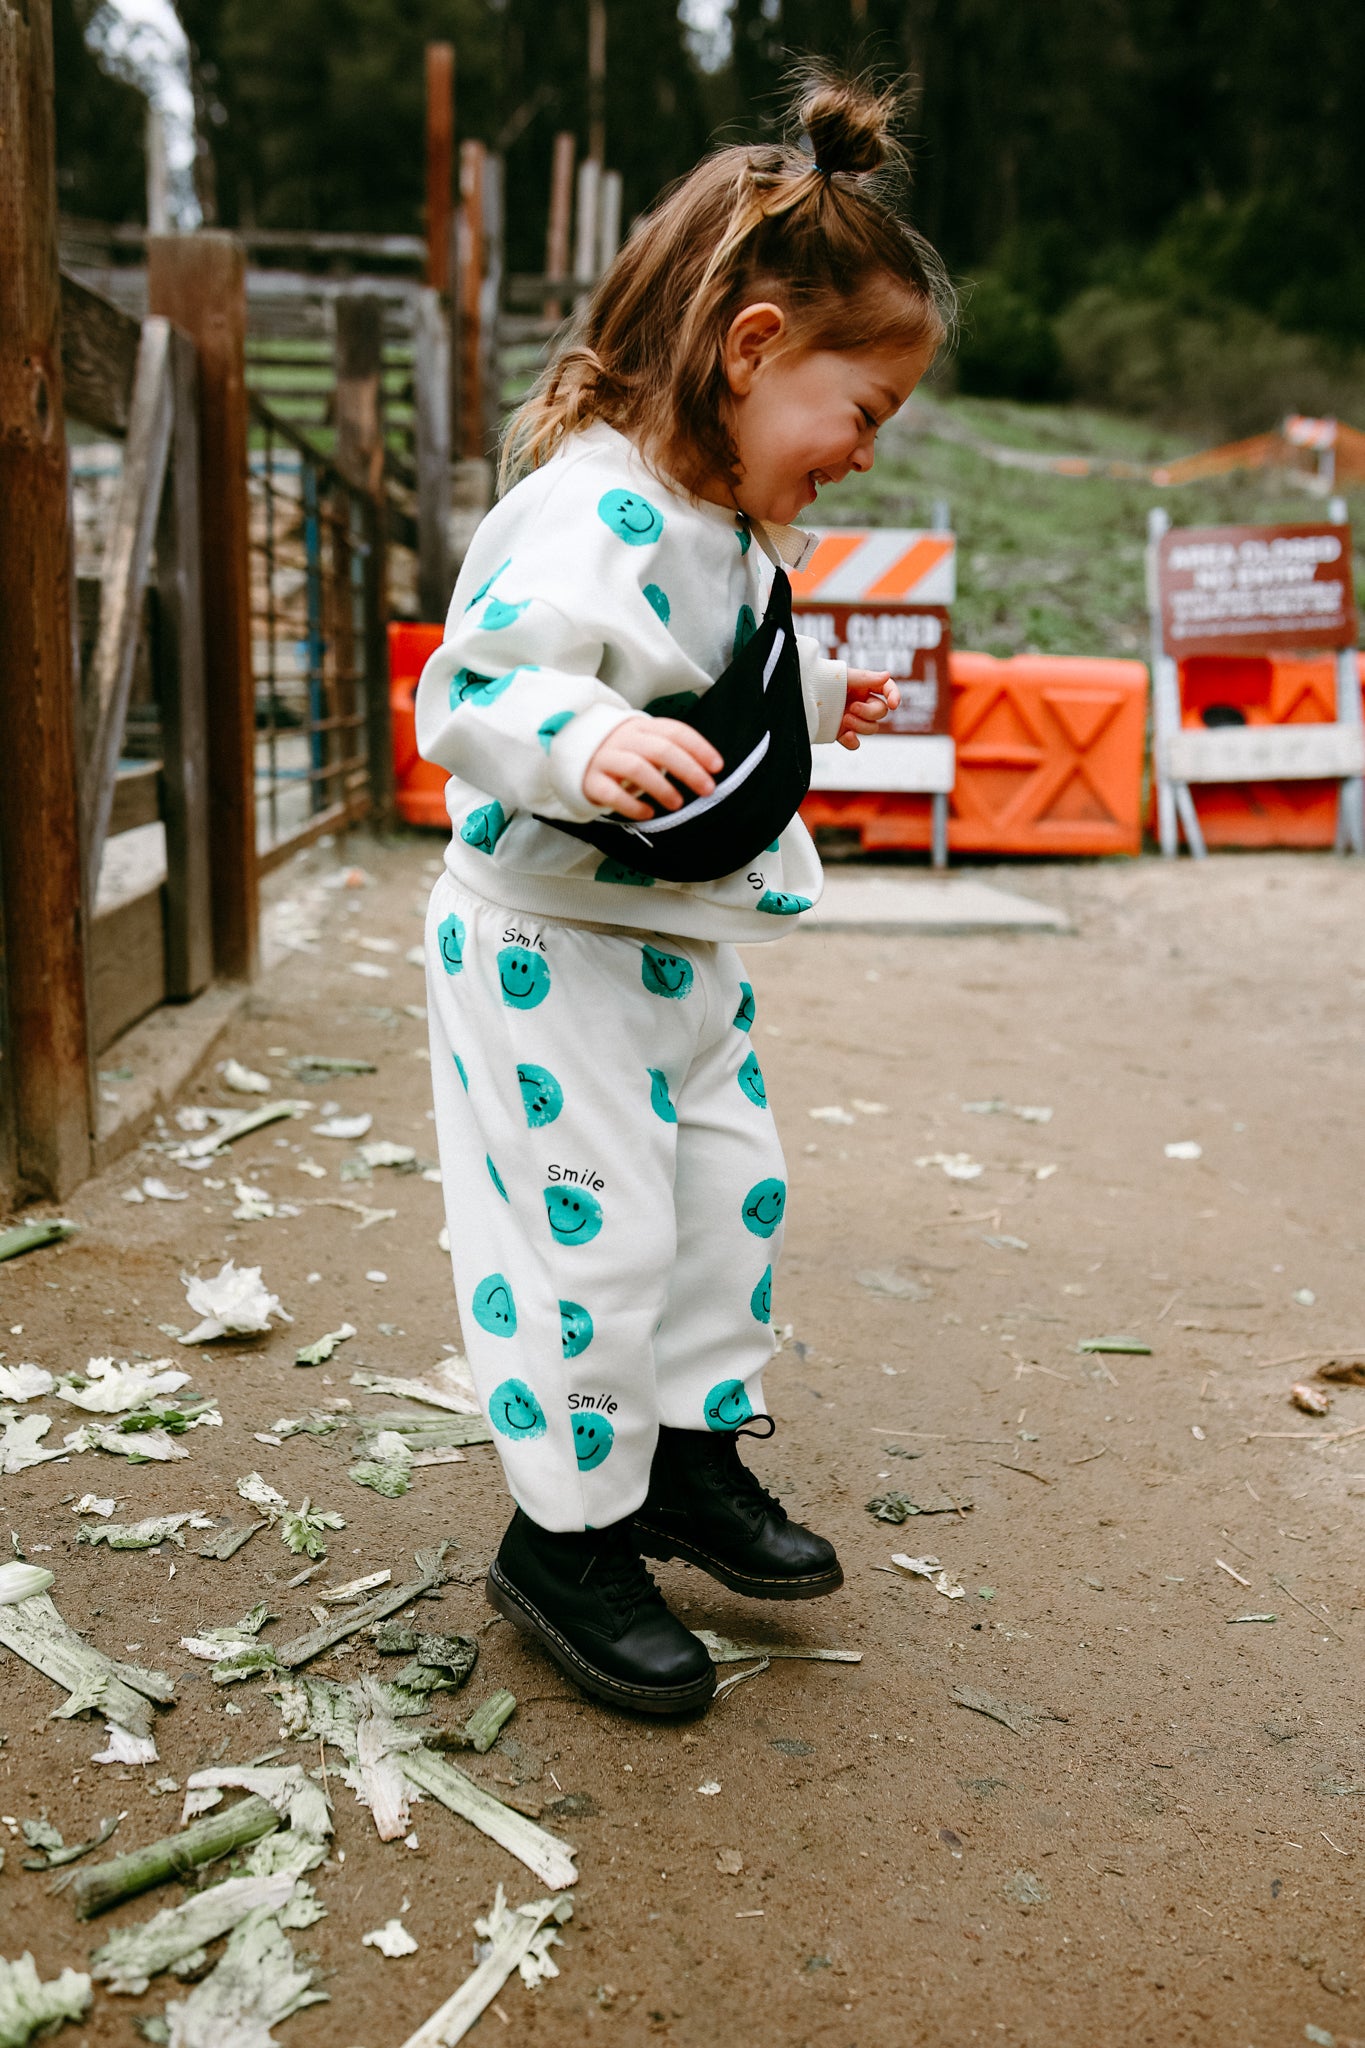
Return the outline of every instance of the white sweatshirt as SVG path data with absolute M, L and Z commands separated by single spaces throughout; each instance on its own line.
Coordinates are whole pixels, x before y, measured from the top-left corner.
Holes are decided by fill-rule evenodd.
M 813 843 L 798 817 L 750 870 L 707 883 L 670 884 L 624 871 L 589 843 L 557 830 L 532 814 L 584 823 L 606 813 L 583 799 L 583 777 L 593 755 L 617 724 L 648 709 L 667 716 L 669 697 L 700 695 L 719 676 L 765 609 L 774 571 L 740 518 L 660 482 L 625 436 L 598 423 L 573 436 L 557 455 L 514 487 L 477 528 L 455 588 L 442 643 L 423 669 L 415 707 L 420 754 L 450 771 L 447 800 L 454 830 L 445 865 L 457 882 L 482 898 L 533 915 L 708 939 L 752 942 L 782 936 L 821 893 L 822 875 Z M 834 740 L 846 703 L 846 665 L 823 658 L 815 642 L 797 635 L 808 729 L 813 743 Z

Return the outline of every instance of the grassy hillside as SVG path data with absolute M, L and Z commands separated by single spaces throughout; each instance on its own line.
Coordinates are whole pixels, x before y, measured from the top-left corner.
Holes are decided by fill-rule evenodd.
M 935 499 L 947 499 L 959 544 L 955 643 L 1004 656 L 1026 651 L 1146 656 L 1147 638 L 1143 560 L 1148 507 L 1161 503 L 1177 525 L 1314 520 L 1325 516 L 1325 502 L 1271 471 L 1162 490 L 1141 482 L 1050 475 L 1000 466 L 953 434 L 1008 447 L 1151 464 L 1193 451 L 1195 443 L 1137 421 L 1071 407 L 1031 406 L 1005 401 L 958 398 L 918 401 L 883 437 L 872 474 L 850 478 L 822 502 L 818 518 L 828 524 L 928 525 Z M 1365 607 L 1365 489 L 1357 489 L 1350 501 L 1356 540 L 1357 584 Z

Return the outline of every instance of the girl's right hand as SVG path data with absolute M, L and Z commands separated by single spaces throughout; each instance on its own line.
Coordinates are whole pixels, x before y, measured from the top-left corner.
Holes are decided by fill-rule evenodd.
M 665 717 L 638 716 L 621 722 L 592 756 L 583 779 L 583 794 L 586 801 L 636 820 L 645 820 L 656 814 L 644 799 L 647 795 L 666 811 L 678 810 L 684 801 L 669 776 L 702 797 L 714 791 L 713 775 L 723 767 L 723 757 L 693 726 Z

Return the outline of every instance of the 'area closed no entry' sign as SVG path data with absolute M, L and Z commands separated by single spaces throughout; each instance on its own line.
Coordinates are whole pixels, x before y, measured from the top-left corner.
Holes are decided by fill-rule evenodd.
M 1267 527 L 1182 528 L 1169 531 L 1159 542 L 1156 564 L 1163 644 L 1176 660 L 1198 655 L 1354 646 L 1358 628 L 1351 573 L 1349 527 L 1304 524 Z

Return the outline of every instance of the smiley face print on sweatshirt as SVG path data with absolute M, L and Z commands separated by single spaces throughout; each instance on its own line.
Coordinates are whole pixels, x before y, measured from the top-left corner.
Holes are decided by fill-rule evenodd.
M 704 1417 L 708 1428 L 716 1432 L 734 1431 L 753 1417 L 753 1408 L 742 1382 L 736 1379 L 720 1382 L 707 1393 L 703 1405 Z
M 766 1109 L 768 1105 L 765 1081 L 756 1055 L 751 1051 L 738 1070 L 736 1078 L 741 1091 L 749 1101 L 759 1108 Z
M 580 1471 L 596 1470 L 606 1459 L 614 1444 L 614 1426 L 606 1416 L 589 1412 L 580 1412 L 573 1418 L 573 1432 L 576 1461 Z
M 535 1394 L 525 1382 L 516 1378 L 508 1378 L 495 1389 L 488 1406 L 489 1420 L 500 1434 L 513 1440 L 531 1440 L 544 1435 L 547 1425 L 545 1414 Z
M 663 532 L 664 517 L 650 501 L 637 493 L 618 489 L 607 492 L 598 502 L 598 514 L 608 529 L 628 545 L 643 546 L 657 540 Z
M 461 919 L 452 913 L 440 921 L 437 932 L 440 955 L 446 974 L 454 975 L 463 969 L 463 954 L 466 935 L 465 927 Z
M 551 1231 L 557 1244 L 567 1247 L 584 1245 L 596 1238 L 602 1227 L 602 1208 L 595 1196 L 580 1186 L 552 1185 L 544 1189 L 544 1199 Z
M 521 1063 L 517 1069 L 517 1078 L 529 1129 L 539 1128 L 552 1123 L 562 1111 L 564 1100 L 562 1087 L 554 1075 L 545 1067 L 531 1063 Z
M 500 950 L 497 957 L 499 984 L 503 1001 L 507 1006 L 522 1010 L 534 1009 L 545 1000 L 552 985 L 548 961 L 540 954 L 525 948 L 509 945 Z
M 507 1338 L 514 1336 L 517 1328 L 517 1312 L 510 1284 L 501 1273 L 493 1273 L 481 1280 L 476 1287 L 472 1299 L 472 1311 L 475 1322 L 490 1335 Z
M 472 809 L 460 827 L 460 839 L 475 850 L 491 855 L 506 827 L 507 819 L 501 803 L 495 800 Z
M 647 944 L 642 947 L 642 963 L 641 972 L 643 985 L 649 993 L 667 999 L 685 999 L 693 986 L 694 972 L 692 965 L 684 956 L 667 953 Z
M 572 1359 L 581 1355 L 592 1342 L 594 1331 L 593 1320 L 588 1310 L 581 1305 L 563 1299 L 559 1303 L 562 1351 L 564 1359 Z
M 769 1178 L 756 1183 L 747 1193 L 742 1204 L 742 1219 L 746 1228 L 756 1236 L 766 1239 L 772 1237 L 782 1222 L 786 1199 L 786 1185 L 781 1179 Z

